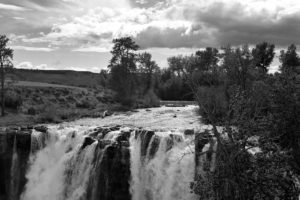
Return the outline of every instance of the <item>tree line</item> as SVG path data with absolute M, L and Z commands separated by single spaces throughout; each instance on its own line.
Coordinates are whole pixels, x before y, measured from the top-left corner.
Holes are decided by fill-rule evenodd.
M 176 100 L 197 100 L 202 122 L 213 125 L 213 129 L 206 131 L 211 131 L 218 144 L 214 169 L 209 168 L 201 176 L 197 177 L 192 186 L 193 191 L 202 199 L 210 199 L 223 200 L 298 199 L 299 195 L 299 188 L 296 183 L 299 179 L 300 167 L 300 147 L 299 106 L 300 59 L 295 45 L 291 45 L 285 50 L 281 50 L 279 57 L 280 65 L 278 71 L 273 74 L 268 72 L 275 56 L 275 45 L 265 42 L 259 43 L 253 49 L 246 45 L 238 47 L 227 46 L 220 49 L 209 47 L 187 56 L 178 55 L 168 58 L 168 67 L 164 69 L 159 69 L 148 53 L 136 54 L 138 47 L 131 38 L 114 39 L 113 57 L 109 66 L 109 73 L 102 71 L 104 83 L 110 85 L 117 93 L 118 99 L 125 104 L 132 105 L 135 98 L 143 97 L 150 92 L 161 99 Z M 260 150 L 253 155 L 250 150 L 256 148 Z M 218 130 L 217 126 L 223 127 L 222 131 Z

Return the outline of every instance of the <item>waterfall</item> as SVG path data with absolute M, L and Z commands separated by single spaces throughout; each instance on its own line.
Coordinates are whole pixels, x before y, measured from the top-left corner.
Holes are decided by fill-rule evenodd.
M 195 195 L 191 193 L 190 184 L 193 181 L 195 164 L 194 161 L 194 141 L 193 137 L 185 137 L 182 133 L 176 132 L 156 132 L 118 126 L 112 127 L 64 126 L 54 126 L 49 126 L 47 133 L 41 133 L 37 131 L 33 131 L 31 141 L 30 165 L 26 174 L 27 182 L 20 199 L 25 200 L 134 200 L 195 200 Z
M 10 186 L 9 199 L 12 200 L 17 200 L 18 198 L 18 190 L 20 181 L 19 178 L 20 177 L 19 172 L 19 161 L 17 149 L 17 145 L 16 134 L 14 137 L 13 148 L 12 161 L 11 165 L 10 178 Z
M 85 195 L 84 192 L 88 181 L 91 164 L 95 149 L 96 144 L 91 145 L 81 151 L 80 150 L 80 146 L 84 138 L 84 133 L 75 127 L 73 128 L 67 128 L 60 130 L 50 130 L 49 136 L 46 141 L 45 147 L 36 153 L 26 176 L 28 182 L 25 187 L 25 191 L 20 198 L 23 200 L 55 200 L 70 199 L 74 200 L 79 199 Z
M 192 200 L 197 198 L 192 194 L 189 187 L 190 183 L 193 179 L 194 173 L 194 158 L 192 149 L 193 149 L 190 138 L 186 139 L 179 135 L 167 133 L 161 133 L 158 135 L 153 135 L 149 143 L 143 142 L 146 138 L 144 134 L 137 135 L 132 134 L 130 139 L 131 147 L 131 183 L 130 192 L 131 190 L 133 200 Z M 143 153 L 143 143 L 146 145 L 146 153 Z

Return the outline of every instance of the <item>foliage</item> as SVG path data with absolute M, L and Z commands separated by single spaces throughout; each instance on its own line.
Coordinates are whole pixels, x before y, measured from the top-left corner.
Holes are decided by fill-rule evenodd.
M 261 72 L 263 73 L 267 73 L 270 65 L 275 55 L 274 48 L 275 50 L 275 45 L 267 43 L 268 42 L 262 42 L 262 43 L 255 45 L 257 46 L 253 49 L 252 50 L 252 55 L 254 59 L 254 64 L 257 69 Z
M 224 88 L 222 87 L 199 87 L 195 96 L 199 106 L 199 112 L 202 117 L 204 122 L 207 123 L 222 122 L 226 116 L 227 112 L 227 103 L 224 92 Z
M 22 97 L 18 94 L 15 92 L 11 90 L 10 90 L 6 92 L 5 99 L 5 105 L 8 109 L 9 108 L 17 110 L 22 104 Z
M 12 68 L 12 64 L 11 60 L 13 57 L 13 50 L 7 47 L 9 40 L 5 35 L 0 35 L 0 56 L 1 74 L 1 103 L 2 101 L 1 108 L 1 114 L 3 117 L 5 113 L 4 108 L 5 110 L 5 93 L 4 89 L 5 79 L 5 72 L 8 68 Z
M 152 57 L 150 53 L 145 52 L 141 54 L 139 54 L 138 60 L 140 64 L 139 65 L 139 72 L 142 76 L 142 81 L 139 82 L 143 83 L 144 81 L 145 85 L 143 90 L 143 93 L 147 93 L 148 91 L 153 89 L 153 78 L 154 74 L 158 71 L 159 68 L 155 61 L 152 60 Z
M 136 92 L 136 73 L 137 69 L 136 64 L 137 57 L 136 50 L 140 47 L 129 37 L 125 37 L 113 40 L 114 46 L 111 52 L 113 56 L 110 61 L 110 65 L 108 67 L 110 70 L 110 85 L 113 90 L 116 91 L 117 95 L 116 97 L 118 101 L 125 106 L 132 106 L 134 103 L 134 96 Z
M 158 98 L 154 92 L 150 90 L 150 91 L 147 92 L 142 98 L 138 100 L 137 105 L 138 103 L 137 107 L 140 108 L 144 108 L 159 107 L 160 103 L 159 99 Z
M 287 51 L 281 50 L 279 58 L 282 64 L 280 68 L 280 70 L 284 73 L 288 73 L 290 71 L 295 71 L 295 68 L 298 66 L 300 66 L 300 59 L 296 51 L 296 46 L 293 44 L 288 47 Z
M 265 70 L 272 61 L 274 46 L 263 43 L 250 52 L 247 46 L 234 49 L 227 47 L 224 52 L 222 66 L 224 70 L 219 71 L 226 74 L 218 76 L 226 79 L 220 82 L 224 89 L 223 99 L 216 94 L 222 94 L 217 91 L 215 85 L 204 88 L 199 83 L 196 95 L 202 117 L 214 126 L 213 132 L 218 142 L 216 163 L 215 170 L 198 177 L 194 191 L 200 195 L 200 199 L 218 199 L 222 200 L 241 199 L 251 199 L 255 200 L 266 199 L 298 199 L 299 189 L 296 183 L 300 165 L 299 126 L 299 67 L 297 67 L 298 57 L 292 44 L 286 52 L 282 53 L 281 60 L 282 64 L 281 69 L 282 73 L 273 74 L 266 74 Z M 206 187 L 210 187 L 209 196 L 204 195 L 200 187 L 202 182 L 206 182 Z M 222 125 L 224 129 L 222 134 L 216 128 L 216 124 Z M 259 152 L 254 154 L 249 151 L 254 148 L 260 148 Z M 252 138 L 258 138 L 257 142 L 252 142 Z M 227 106 L 219 106 L 226 102 Z

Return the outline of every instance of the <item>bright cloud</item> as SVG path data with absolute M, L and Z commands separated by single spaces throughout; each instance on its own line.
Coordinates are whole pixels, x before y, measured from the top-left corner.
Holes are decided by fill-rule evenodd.
M 81 53 L 105 53 L 105 63 L 107 59 L 107 53 L 112 49 L 112 39 L 124 36 L 132 36 L 142 49 L 154 50 L 159 63 L 165 63 L 166 57 L 165 50 L 179 52 L 179 49 L 188 49 L 192 50 L 209 46 L 219 47 L 226 44 L 239 45 L 244 43 L 253 44 L 263 41 L 267 41 L 275 44 L 281 48 L 293 43 L 300 45 L 299 37 L 300 33 L 300 4 L 298 0 L 215 0 L 129 0 L 53 0 L 49 1 L 31 0 L 3 0 L 0 4 L 1 15 L 0 22 L 5 24 L 0 27 L 0 31 L 12 36 L 12 46 L 17 50 L 32 52 L 57 52 L 56 56 L 60 54 Z
M 0 3 L 0 11 L 1 9 L 4 10 L 19 11 L 25 11 L 26 9 L 22 7 L 9 4 L 6 4 Z

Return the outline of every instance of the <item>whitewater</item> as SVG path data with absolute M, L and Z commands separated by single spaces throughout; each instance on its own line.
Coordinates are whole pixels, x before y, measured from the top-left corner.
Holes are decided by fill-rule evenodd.
M 162 200 L 193 200 L 197 198 L 191 191 L 190 184 L 195 177 L 194 135 L 185 135 L 183 130 L 190 129 L 198 131 L 207 128 L 199 123 L 199 118 L 196 112 L 196 106 L 187 106 L 185 107 L 163 107 L 147 109 L 141 109 L 135 112 L 128 112 L 107 117 L 103 119 L 93 119 L 87 118 L 55 125 L 47 125 L 48 130 L 46 134 L 35 131 L 32 134 L 29 166 L 26 174 L 27 182 L 20 198 L 22 200 L 90 200 L 103 199 Z

